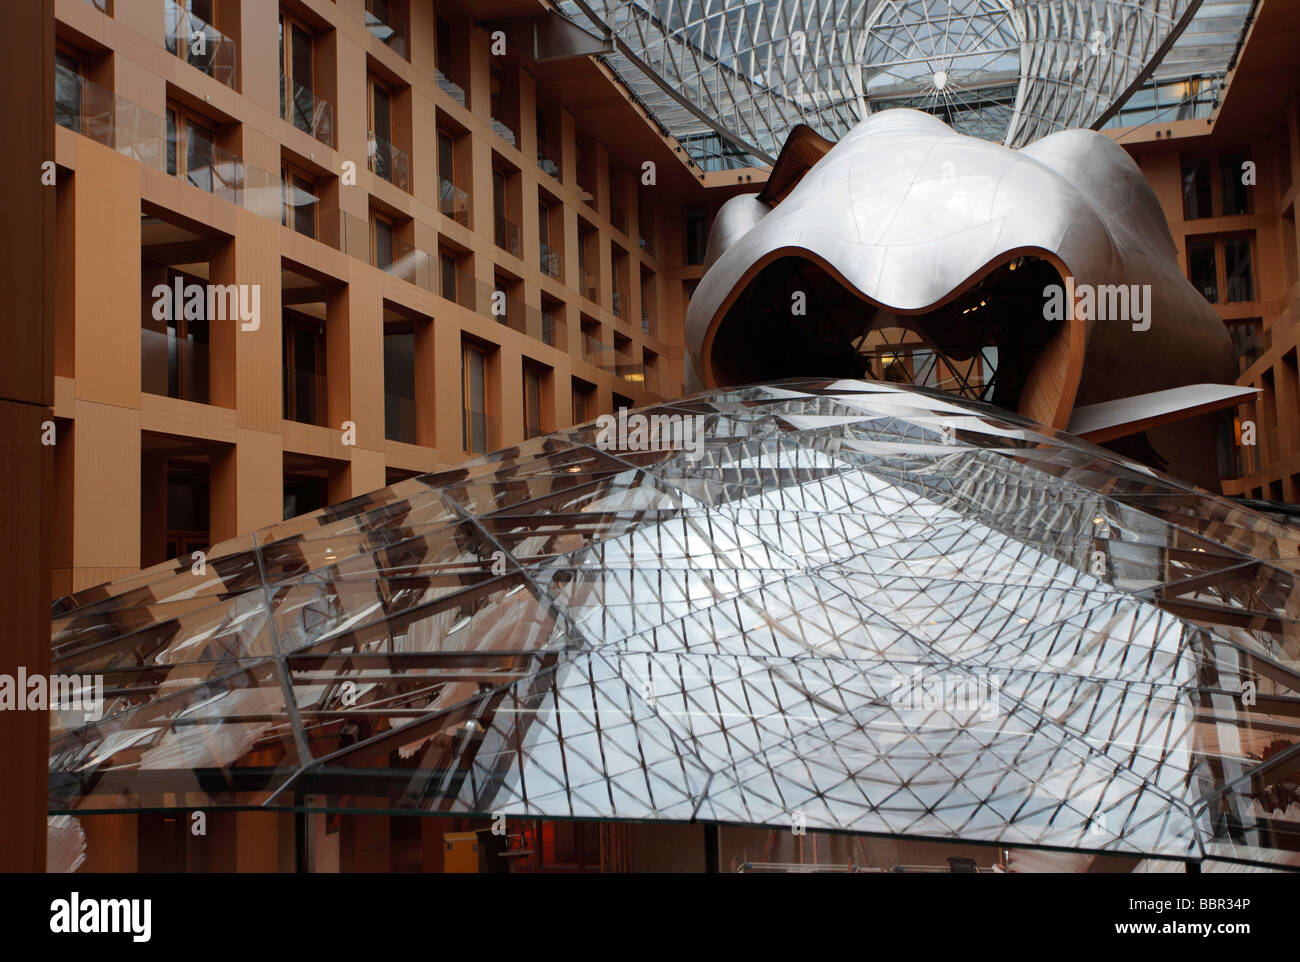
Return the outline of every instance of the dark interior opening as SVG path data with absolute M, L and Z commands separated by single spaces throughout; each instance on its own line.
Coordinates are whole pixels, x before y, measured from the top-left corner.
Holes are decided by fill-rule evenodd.
M 746 288 L 720 323 L 711 354 L 714 379 L 722 387 L 795 377 L 862 378 L 927 386 L 1016 410 L 1028 375 L 1041 351 L 1064 322 L 1044 319 L 1045 287 L 1064 284 L 1055 267 L 1039 257 L 1020 257 L 1009 260 L 944 306 L 922 315 L 900 315 L 862 300 L 816 264 L 801 257 L 787 256 L 767 265 Z

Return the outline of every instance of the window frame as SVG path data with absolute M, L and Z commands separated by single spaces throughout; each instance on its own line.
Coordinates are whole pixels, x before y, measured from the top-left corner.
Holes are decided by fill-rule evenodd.
M 311 135 L 310 120 L 308 128 L 303 128 L 296 123 L 293 98 L 293 84 L 297 82 L 295 74 L 296 62 L 293 53 L 293 31 L 296 27 L 308 36 L 310 51 L 310 85 L 308 89 L 314 99 L 318 97 L 317 93 L 319 80 L 316 31 L 304 20 L 281 6 L 279 12 L 280 38 L 280 66 L 282 78 L 281 118 L 295 127 Z
M 282 375 L 284 386 L 283 420 L 312 425 L 323 426 L 328 422 L 327 405 L 327 394 L 325 386 L 327 352 L 325 322 L 291 309 L 283 311 L 282 362 Z M 297 376 L 298 372 L 296 340 L 293 335 L 300 331 L 309 331 L 313 336 L 313 372 L 307 372 L 318 379 L 314 399 L 316 419 L 304 420 L 297 410 Z
M 544 400 L 546 371 L 539 366 L 526 361 L 523 365 L 523 380 L 522 403 L 525 441 L 545 434 L 545 409 Z M 536 405 L 536 421 L 530 421 L 534 398 L 534 389 Z
M 165 147 L 164 168 L 166 172 L 210 194 L 216 193 L 216 180 L 212 172 L 216 162 L 216 151 L 220 149 L 217 144 L 217 124 L 201 113 L 176 101 L 168 100 L 164 115 L 164 131 Z M 190 179 L 190 126 L 200 127 L 210 133 L 208 144 L 211 151 L 208 186 L 204 187 Z M 170 121 L 171 130 L 166 129 Z
M 373 266 L 390 273 L 395 261 L 396 224 L 392 217 L 372 208 L 370 212 L 370 259 Z M 388 231 L 390 254 L 388 264 L 380 264 L 378 254 L 379 224 L 385 225 Z
M 462 400 L 463 422 L 462 439 L 464 452 L 474 454 L 486 454 L 491 443 L 488 421 L 491 415 L 489 409 L 490 354 L 488 349 L 481 344 L 462 338 L 462 385 Z M 481 389 L 480 408 L 472 407 L 474 401 L 471 376 L 472 366 L 471 355 L 477 355 L 481 360 Z M 478 450 L 474 445 L 473 429 L 469 415 L 478 413 L 483 419 L 483 450 Z
M 298 233 L 316 240 L 319 235 L 318 211 L 320 202 L 320 195 L 314 175 L 305 169 L 287 161 L 282 161 L 281 169 L 282 185 L 282 226 L 286 226 Z M 303 182 L 310 188 L 308 193 L 317 199 L 317 203 L 310 206 L 311 232 L 307 234 L 297 228 L 297 212 L 299 208 L 288 203 L 288 190 L 299 188 L 299 182 Z

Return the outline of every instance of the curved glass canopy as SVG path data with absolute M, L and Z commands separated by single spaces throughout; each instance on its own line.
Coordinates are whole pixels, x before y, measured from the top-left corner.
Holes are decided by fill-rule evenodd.
M 935 112 L 957 131 L 1019 147 L 1057 130 L 1106 124 L 1138 90 L 1167 114 L 1177 90 L 1199 107 L 1215 93 L 1251 0 L 732 0 L 561 0 L 561 12 L 589 28 L 613 36 L 618 46 L 606 60 L 667 131 L 676 136 L 705 170 L 771 163 L 790 130 L 800 122 L 835 140 L 875 110 L 904 106 Z M 1155 75 L 1162 58 L 1171 55 L 1170 69 Z
M 715 392 L 643 412 L 693 425 L 674 434 L 576 427 L 435 475 L 423 476 L 210 549 L 204 566 L 187 557 L 61 600 L 54 608 L 53 671 L 104 679 L 102 712 L 51 712 L 50 811 L 57 814 L 222 807 L 722 823 L 973 841 L 1155 857 L 1295 866 L 1300 845 L 1300 635 L 1296 530 L 998 409 L 920 389 L 871 382 L 806 380 Z

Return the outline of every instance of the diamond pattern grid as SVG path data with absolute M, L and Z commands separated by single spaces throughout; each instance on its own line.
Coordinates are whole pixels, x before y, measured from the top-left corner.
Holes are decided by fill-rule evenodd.
M 885 383 L 799 380 L 690 397 L 646 413 L 701 415 L 706 429 L 702 452 L 602 450 L 594 424 L 543 437 L 442 474 L 423 476 L 213 548 L 201 574 L 184 558 L 55 603 L 54 671 L 104 676 L 103 717 L 56 713 L 51 733 L 52 813 L 234 806 L 717 822 L 784 827 L 800 816 L 810 828 L 1277 865 L 1300 848 L 1298 532 L 1089 445 L 980 403 Z M 913 679 L 935 679 L 983 699 L 899 698 Z
M 873 111 L 906 106 L 935 113 L 960 132 L 1020 147 L 1060 129 L 1091 126 L 1122 99 L 1202 0 L 668 0 L 562 0 L 558 7 L 569 19 L 623 44 L 605 59 L 660 124 L 685 144 L 706 169 L 771 164 L 794 126 L 803 122 L 836 141 Z M 1219 43 L 1208 62 L 1187 63 L 1198 75 L 1224 71 L 1232 45 Z M 1233 8 L 1227 17 L 1211 2 L 1204 30 L 1224 22 L 1240 26 L 1246 11 Z

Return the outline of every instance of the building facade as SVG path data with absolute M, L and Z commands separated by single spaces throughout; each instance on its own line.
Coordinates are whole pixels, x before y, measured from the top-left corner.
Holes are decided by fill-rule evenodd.
M 541 5 L 295 0 L 280 5 L 219 0 L 61 1 L 55 5 L 57 272 L 54 390 L 57 488 L 53 588 L 56 597 L 434 469 L 681 390 L 681 337 L 687 241 L 680 226 L 705 195 L 706 179 L 602 65 L 584 55 L 538 62 L 506 36 L 515 15 L 546 15 Z M 482 18 L 503 18 L 499 46 Z
M 1177 119 L 1177 112 L 1138 127 L 1107 130 L 1135 159 L 1158 195 L 1186 274 L 1227 325 L 1237 352 L 1238 384 L 1260 390 L 1257 398 L 1236 413 L 1236 448 L 1228 452 L 1221 470 L 1224 494 L 1268 501 L 1295 503 L 1300 497 L 1300 381 L 1297 376 L 1297 340 L 1300 336 L 1300 254 L 1296 226 L 1296 202 L 1300 171 L 1300 74 L 1293 53 L 1300 40 L 1300 11 L 1292 4 L 1266 0 L 1256 6 L 1219 95 L 1219 108 L 1207 119 Z
M 766 168 L 699 169 L 604 62 L 585 55 L 551 58 L 516 42 L 518 19 L 547 14 L 542 2 L 383 0 L 56 0 L 45 70 L 54 76 L 52 388 L 44 404 L 58 440 L 48 447 L 50 596 L 67 596 L 169 559 L 249 539 L 252 531 L 614 411 L 679 396 L 685 383 L 683 317 L 703 262 L 712 216 L 729 197 L 764 186 Z M 1238 345 L 1239 384 L 1260 388 L 1260 399 L 1237 412 L 1238 446 L 1225 454 L 1224 493 L 1283 502 L 1300 498 L 1300 391 L 1296 371 L 1300 319 L 1295 202 L 1300 165 L 1296 72 L 1297 10 L 1283 0 L 1262 0 L 1212 116 L 1108 129 L 1137 161 L 1159 197 L 1188 277 L 1215 307 Z M 263 870 L 450 869 L 487 820 L 228 811 L 214 813 L 211 845 L 170 814 L 83 816 L 90 871 L 165 868 Z M 688 868 L 804 858 L 804 843 L 753 832 L 722 847 L 706 827 L 536 821 L 514 831 L 556 869 Z M 889 839 L 829 850 L 843 862 L 940 861 L 949 850 Z M 1006 854 L 987 846 L 971 853 L 985 868 Z M 508 41 L 494 53 L 496 23 Z

